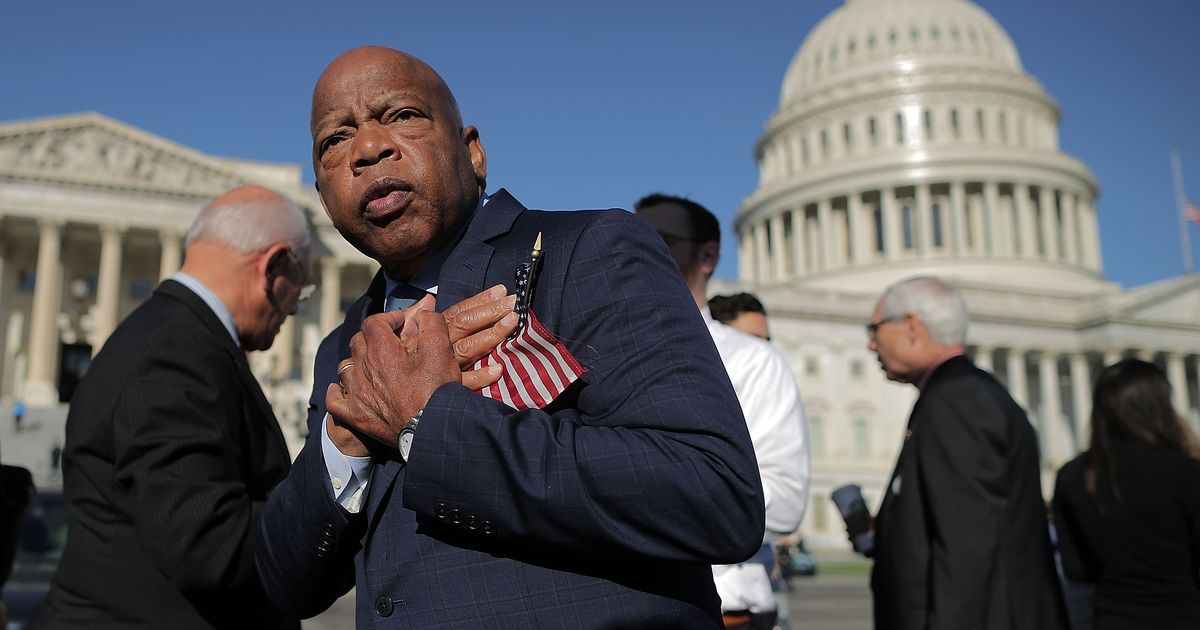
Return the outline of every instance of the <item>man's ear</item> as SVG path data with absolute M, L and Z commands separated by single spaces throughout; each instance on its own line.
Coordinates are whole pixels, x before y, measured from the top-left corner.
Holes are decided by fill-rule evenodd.
M 702 270 L 707 278 L 712 276 L 719 261 L 720 251 L 719 243 L 715 241 L 709 241 L 701 245 L 699 256 L 699 262 Z
M 476 181 L 480 188 L 481 194 L 486 188 L 487 166 L 486 153 L 482 145 L 477 127 L 469 125 L 462 129 L 462 138 L 470 157 L 473 170 L 475 174 Z
M 265 290 L 270 291 L 275 277 L 286 275 L 288 244 L 280 242 L 272 245 L 262 252 L 260 254 L 255 262 L 255 271 L 256 283 L 260 283 Z

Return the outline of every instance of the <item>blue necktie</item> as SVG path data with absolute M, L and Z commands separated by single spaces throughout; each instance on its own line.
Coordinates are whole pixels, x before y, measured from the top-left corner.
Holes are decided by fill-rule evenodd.
M 384 311 L 388 312 L 398 310 L 404 309 L 414 304 L 429 293 L 423 290 L 406 283 L 398 283 L 394 289 L 386 296 Z

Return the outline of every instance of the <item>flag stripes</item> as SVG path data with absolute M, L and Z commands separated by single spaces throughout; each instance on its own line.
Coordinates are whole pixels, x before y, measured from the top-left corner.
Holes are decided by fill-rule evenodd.
M 488 355 L 477 361 L 473 367 L 477 369 L 498 364 L 504 369 L 501 377 L 496 383 L 479 390 L 480 395 L 499 400 L 516 409 L 542 408 L 548 405 L 585 372 L 578 362 L 563 345 L 537 319 L 533 312 L 528 310 L 528 319 L 516 334 L 503 342 Z

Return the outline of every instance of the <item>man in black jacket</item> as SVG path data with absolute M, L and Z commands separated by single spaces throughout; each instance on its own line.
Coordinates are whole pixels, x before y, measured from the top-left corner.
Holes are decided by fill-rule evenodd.
M 868 326 L 869 344 L 889 379 L 914 385 L 921 391 L 912 411 L 899 458 L 874 524 L 876 545 L 872 582 L 876 630 L 1045 629 L 1066 628 L 1066 620 L 1052 558 L 1040 487 L 1037 437 L 1023 410 L 991 375 L 977 368 L 963 355 L 967 324 L 965 304 L 955 287 L 934 278 L 918 277 L 902 281 L 883 292 Z
M 299 628 L 299 622 L 276 611 L 264 595 L 254 565 L 260 515 L 269 492 L 288 474 L 290 458 L 279 425 L 246 361 L 246 352 L 266 349 L 307 291 L 310 235 L 306 217 L 289 201 L 266 189 L 249 186 L 232 190 L 204 207 L 188 235 L 186 260 L 181 271 L 162 283 L 147 301 L 125 319 L 103 346 L 71 401 L 63 458 L 64 492 L 71 511 L 67 545 L 38 624 L 47 628 Z

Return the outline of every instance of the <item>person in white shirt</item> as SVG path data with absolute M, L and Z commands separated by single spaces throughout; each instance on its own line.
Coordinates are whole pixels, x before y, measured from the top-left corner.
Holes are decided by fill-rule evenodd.
M 765 552 L 744 563 L 712 567 L 726 628 L 772 629 L 778 613 L 768 574 L 774 560 L 768 544 L 796 530 L 804 515 L 809 492 L 809 458 L 806 421 L 799 392 L 787 361 L 768 341 L 739 331 L 713 320 L 707 302 L 707 285 L 719 259 L 720 225 L 713 214 L 695 202 L 678 197 L 656 194 L 645 197 L 635 204 L 636 214 L 651 224 L 664 240 L 706 322 L 736 392 L 748 426 L 760 470 L 766 506 Z M 765 556 L 766 564 L 754 561 Z

